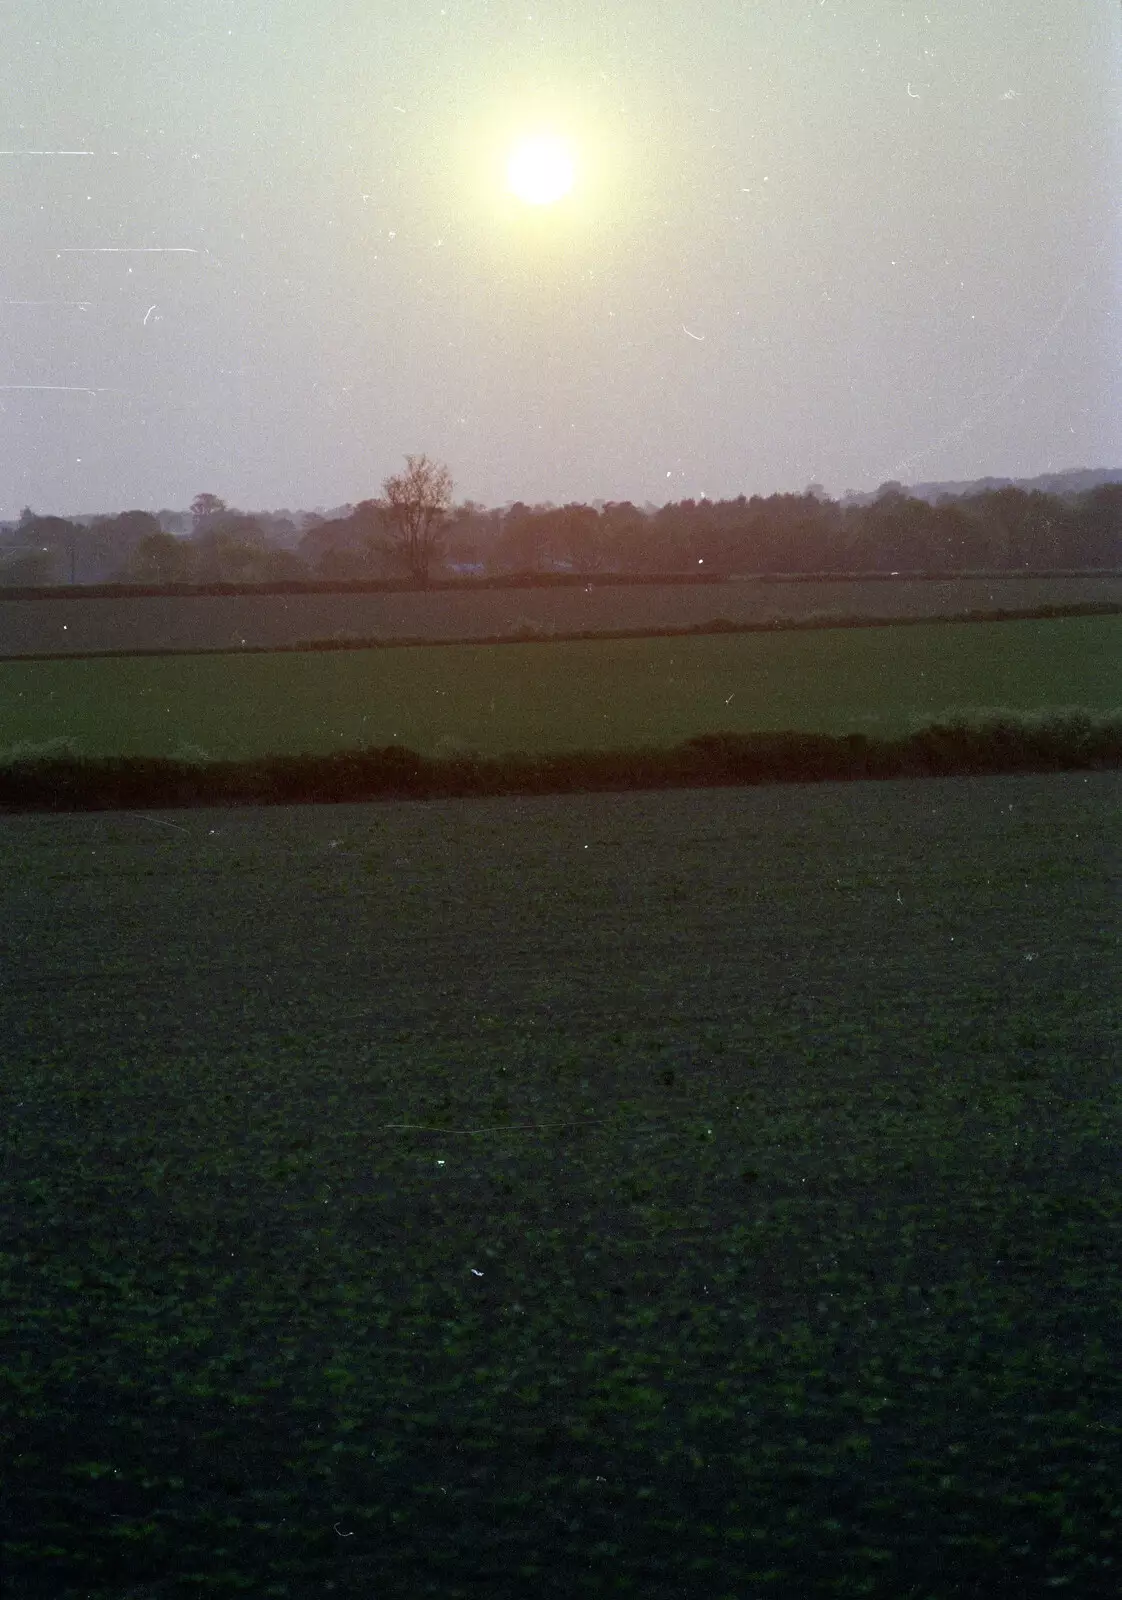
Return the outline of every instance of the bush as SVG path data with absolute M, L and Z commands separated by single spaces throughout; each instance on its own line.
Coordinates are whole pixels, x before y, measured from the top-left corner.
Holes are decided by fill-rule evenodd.
M 466 753 L 431 759 L 396 745 L 316 756 L 270 757 L 246 761 L 210 761 L 202 751 L 181 750 L 176 758 L 84 758 L 66 741 L 17 745 L 0 756 L 0 805 L 16 809 L 93 809 L 169 805 L 262 804 L 497 794 L 529 794 L 847 780 L 909 776 L 1051 771 L 1122 766 L 1122 711 L 1099 719 L 1076 707 L 1032 717 L 996 712 L 971 720 L 964 717 L 924 726 L 897 740 L 858 734 L 835 736 L 797 732 L 703 735 L 671 750 L 589 752 L 541 757 L 482 758 Z

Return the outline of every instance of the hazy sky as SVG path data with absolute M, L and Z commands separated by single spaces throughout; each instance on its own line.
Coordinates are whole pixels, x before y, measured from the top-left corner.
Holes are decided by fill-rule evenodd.
M 408 451 L 447 461 L 460 499 L 650 499 L 798 490 L 818 479 L 834 494 L 875 484 L 1122 464 L 1121 304 L 1122 28 L 1114 0 L 211 0 L 0 0 L 0 515 L 184 506 L 203 489 L 246 509 L 327 506 L 371 496 Z M 504 187 L 510 144 L 545 127 L 571 140 L 579 173 L 571 194 L 551 208 L 527 208 Z

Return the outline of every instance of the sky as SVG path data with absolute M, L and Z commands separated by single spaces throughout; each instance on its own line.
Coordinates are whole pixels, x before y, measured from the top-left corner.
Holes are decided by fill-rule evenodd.
M 816 481 L 829 490 L 1122 464 L 1122 13 L 1112 0 L 316 0 L 0 0 L 0 516 L 185 507 L 202 490 L 244 509 L 332 507 L 372 496 L 411 452 L 447 463 L 460 501 L 653 501 L 801 490 Z M 552 206 L 526 205 L 505 184 L 510 149 L 540 132 L 567 140 L 576 171 L 572 190 Z

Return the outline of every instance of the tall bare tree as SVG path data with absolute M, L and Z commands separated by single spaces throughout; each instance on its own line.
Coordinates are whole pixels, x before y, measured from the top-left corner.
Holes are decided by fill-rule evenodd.
M 447 468 L 429 460 L 425 454 L 418 456 L 406 455 L 406 471 L 384 479 L 382 498 L 377 504 L 384 525 L 391 534 L 393 550 L 405 564 L 413 580 L 423 589 L 428 586 L 433 563 L 439 552 L 440 536 L 452 497 L 453 483 Z

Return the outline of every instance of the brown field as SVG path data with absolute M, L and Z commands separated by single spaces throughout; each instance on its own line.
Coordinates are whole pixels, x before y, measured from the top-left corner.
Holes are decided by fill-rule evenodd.
M 799 581 L 736 579 L 714 584 L 619 585 L 585 588 L 483 589 L 388 593 L 330 592 L 169 597 L 0 599 L 0 657 L 113 650 L 275 648 L 325 639 L 486 639 L 530 628 L 555 633 L 692 627 L 718 619 L 744 623 L 814 616 L 896 618 L 960 615 L 972 610 L 1022 610 L 1038 606 L 1122 602 L 1122 574 L 1067 577 L 979 577 L 938 580 L 873 580 Z

